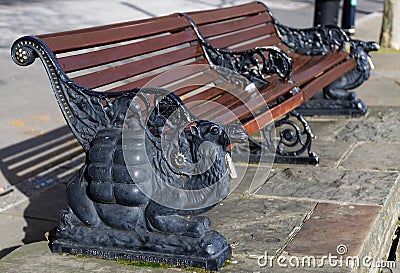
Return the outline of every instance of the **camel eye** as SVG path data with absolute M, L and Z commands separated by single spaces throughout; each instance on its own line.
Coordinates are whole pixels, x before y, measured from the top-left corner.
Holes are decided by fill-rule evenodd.
M 216 135 L 220 134 L 220 128 L 218 126 L 214 126 L 210 128 L 210 133 L 214 135 Z

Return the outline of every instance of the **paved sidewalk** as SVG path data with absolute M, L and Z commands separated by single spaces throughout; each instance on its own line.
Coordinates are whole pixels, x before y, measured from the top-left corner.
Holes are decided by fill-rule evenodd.
M 235 245 L 232 263 L 220 272 L 350 272 L 351 268 L 343 266 L 316 268 L 294 268 L 288 262 L 291 257 L 337 255 L 338 246 L 345 247 L 348 255 L 362 258 L 371 256 L 378 262 L 387 258 L 400 209 L 399 197 L 400 145 L 400 53 L 374 53 L 372 57 L 376 66 L 370 80 L 357 90 L 358 96 L 366 102 L 370 109 L 368 116 L 359 119 L 337 118 L 311 118 L 311 127 L 318 138 L 313 142 L 313 149 L 319 156 L 322 163 L 318 167 L 275 164 L 267 177 L 269 166 L 265 166 L 265 174 L 257 178 L 261 186 L 255 195 L 247 195 L 248 183 L 254 174 L 252 166 L 234 194 L 208 213 L 215 229 L 224 235 L 230 243 Z M 31 178 L 25 178 L 23 173 L 9 173 L 5 168 L 23 163 L 12 163 L 17 150 L 23 155 L 26 147 L 40 149 L 43 135 L 47 137 L 56 136 L 62 140 L 67 137 L 63 130 L 64 123 L 50 90 L 49 83 L 39 62 L 28 68 L 18 67 L 11 62 L 8 51 L 12 40 L 27 33 L 48 32 L 75 28 L 141 18 L 180 11 L 210 8 L 215 5 L 213 1 L 156 1 L 138 5 L 133 1 L 73 1 L 31 1 L 28 9 L 22 1 L 7 8 L 0 6 L 0 28 L 5 30 L 0 38 L 0 87 L 3 93 L 4 106 L 0 111 L 0 124 L 3 130 L 0 136 L 0 187 L 6 188 L 11 185 L 13 191 L 0 197 L 0 229 L 2 236 L 0 247 L 0 272 L 69 272 L 174 272 L 178 269 L 154 269 L 128 266 L 111 261 L 54 255 L 48 252 L 44 233 L 57 225 L 58 211 L 66 207 L 65 188 L 68 176 L 76 170 L 83 159 L 78 156 L 61 167 Z M 357 26 L 357 37 L 367 40 L 376 40 L 380 30 L 381 12 L 365 15 Z M 276 14 L 287 15 L 297 7 L 296 16 L 310 17 L 313 2 L 303 1 L 293 6 L 293 1 L 275 1 Z M 276 264 L 271 268 L 268 263 L 264 268 L 257 265 L 276 253 L 281 253 L 286 260 L 287 269 Z M 377 268 L 359 267 L 353 272 L 377 272 Z M 249 1 L 221 1 L 221 5 L 237 4 Z M 5 27 L 5 21 L 16 27 L 11 31 Z M 307 25 L 312 23 L 302 20 L 301 24 Z M 239 170 L 245 166 L 237 163 Z M 58 149 L 55 143 L 51 149 Z

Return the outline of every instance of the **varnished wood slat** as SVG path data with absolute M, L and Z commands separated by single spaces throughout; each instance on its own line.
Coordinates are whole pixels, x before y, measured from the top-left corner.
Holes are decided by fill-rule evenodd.
M 194 96 L 187 96 L 189 97 L 183 99 L 184 103 L 186 104 L 190 104 L 190 109 L 201 109 L 201 112 L 204 112 L 203 106 L 206 101 L 214 101 L 215 98 L 219 97 L 232 87 L 232 84 L 228 82 L 223 82 L 215 86 L 211 87 L 211 86 L 207 89 L 199 93 Z M 203 86 L 193 86 L 191 89 L 193 90 L 200 87 L 205 87 Z M 183 92 L 179 92 L 182 90 L 179 90 L 174 92 L 175 94 L 179 95 Z M 185 90 L 184 93 L 188 93 Z M 192 88 L 195 87 L 197 88 Z
M 202 59 L 186 65 L 184 69 L 173 69 L 174 73 L 161 73 L 149 76 L 144 77 L 126 84 L 106 90 L 106 92 L 117 92 L 145 86 L 152 87 L 160 87 L 174 82 L 198 72 L 202 71 L 204 69 L 204 65 L 208 65 L 206 59 Z
M 200 56 L 202 53 L 199 46 L 193 46 L 169 52 L 133 62 L 84 75 L 73 78 L 74 81 L 80 85 L 90 89 L 96 88 L 122 80 L 159 68 L 163 67 L 182 61 Z
M 258 96 L 249 100 L 244 104 L 239 104 L 234 108 L 230 108 L 231 112 L 221 111 L 221 109 L 226 109 L 224 105 L 221 105 L 222 108 L 214 111 L 209 111 L 208 115 L 204 117 L 212 120 L 216 120 L 220 122 L 226 123 L 230 123 L 235 122 L 236 119 L 242 119 L 250 115 L 260 109 L 266 106 L 265 102 L 273 102 L 269 99 L 272 97 L 276 97 L 277 93 L 281 94 L 285 94 L 289 92 L 295 85 L 288 83 L 280 83 L 282 84 L 277 84 L 272 88 L 265 91 L 261 93 L 262 98 Z M 226 112 L 223 115 L 222 112 Z
M 350 59 L 345 62 L 338 65 L 325 73 L 319 77 L 302 88 L 302 92 L 304 95 L 305 100 L 308 100 L 313 96 L 320 90 L 341 76 L 355 68 L 356 63 L 354 59 Z
M 215 81 L 220 77 L 216 71 L 212 70 L 207 70 L 202 73 L 184 81 L 179 83 L 177 83 L 168 87 L 168 89 L 172 90 L 172 91 L 180 89 L 183 90 L 182 88 L 194 86 L 203 86 L 211 84 Z M 178 92 L 180 93 L 176 93 L 180 96 L 183 95 L 182 91 Z
M 244 31 L 239 33 L 235 33 L 212 39 L 210 39 L 207 41 L 215 47 L 220 48 L 230 47 L 237 44 L 253 39 L 267 35 L 270 35 L 271 33 L 268 28 L 260 27 L 256 27 L 258 28 L 255 28 L 250 31 Z
M 312 59 L 312 56 L 301 55 L 295 54 L 296 55 L 290 54 L 289 55 L 292 60 L 292 72 L 294 72 L 298 70 L 302 67 L 308 62 Z
M 142 23 L 123 26 L 118 28 L 104 29 L 93 31 L 53 37 L 51 36 L 42 36 L 42 40 L 47 44 L 54 53 L 59 53 L 99 46 L 136 39 L 167 32 L 179 30 L 190 27 L 190 24 L 186 18 L 173 16 L 174 17 L 165 17 L 161 21 L 159 17 L 157 20 L 149 20 Z
M 64 31 L 60 32 L 56 32 L 44 34 L 37 35 L 37 37 L 41 38 L 41 39 L 58 37 L 63 36 L 68 36 L 74 34 L 82 34 L 91 32 L 104 30 L 117 29 L 123 27 L 135 25 L 149 22 L 159 20 L 165 20 L 166 18 L 179 17 L 181 17 L 177 14 L 172 14 L 174 15 L 170 15 L 152 18 L 147 18 L 139 20 L 121 22 L 117 23 L 103 25 L 91 27 L 82 28 L 78 29 Z
M 206 24 L 212 22 L 227 20 L 233 18 L 237 18 L 237 17 L 250 15 L 265 12 L 266 10 L 264 5 L 258 2 L 252 2 L 250 3 L 236 6 L 232 7 L 222 8 L 217 9 L 200 11 L 186 13 L 196 22 L 197 25 L 201 25 Z
M 232 108 L 236 104 L 240 104 L 253 94 L 255 92 L 248 92 L 242 88 L 234 85 L 229 82 L 224 82 L 219 84 L 217 88 L 219 89 L 215 92 L 214 90 L 213 96 L 209 96 L 207 100 L 212 100 L 212 103 L 200 105 L 197 108 L 195 107 L 190 108 L 198 115 L 201 116 L 217 115 L 221 112 L 225 112 L 227 108 Z M 204 98 L 204 94 L 200 94 L 196 96 Z M 209 93 L 205 92 L 206 96 Z
M 271 123 L 272 121 L 294 109 L 305 101 L 304 100 L 302 93 L 300 93 L 288 99 L 283 103 L 275 106 L 267 112 L 262 113 L 253 119 L 243 124 L 243 126 L 250 136 L 251 135 L 258 131 L 262 128 Z
M 262 38 L 262 39 L 250 42 L 245 45 L 246 49 L 248 49 L 258 47 L 275 46 L 287 52 L 287 51 L 284 44 L 282 42 L 281 38 L 275 33 L 272 34 L 272 35 L 265 37 Z
M 58 60 L 64 71 L 68 73 L 114 62 L 130 58 L 155 51 L 164 49 L 196 40 L 195 34 L 193 30 L 180 32 L 165 36 L 158 37 L 130 44 L 114 47 L 86 53 L 59 58 Z
M 276 34 L 273 34 L 269 36 L 264 38 L 265 39 L 250 42 L 243 45 L 238 46 L 232 45 L 228 47 L 233 49 L 237 51 L 244 50 L 252 49 L 257 47 L 274 46 L 278 47 L 279 49 L 281 46 L 281 41 L 280 37 Z
M 255 16 L 237 19 L 237 20 L 204 25 L 199 27 L 200 33 L 206 38 L 214 36 L 228 33 L 245 29 L 253 27 L 259 25 L 263 24 L 265 27 L 272 28 L 271 33 L 275 31 L 274 26 L 266 20 L 266 16 L 264 14 L 260 14 Z
M 212 87 L 200 93 L 195 96 L 191 96 L 185 99 L 183 99 L 184 103 L 187 104 L 192 103 L 191 107 L 195 107 L 200 102 L 208 101 L 218 96 L 224 91 L 219 88 L 213 87 Z M 187 93 L 187 90 L 182 91 L 184 92 L 179 92 L 182 90 L 177 90 L 179 91 L 174 93 Z M 199 87 L 201 86 L 196 86 Z M 194 105 L 192 104 L 195 103 Z
M 310 80 L 311 80 L 332 67 L 344 60 L 348 55 L 348 53 L 344 51 L 338 52 L 333 52 L 327 55 L 322 58 L 319 58 L 319 61 L 310 67 L 306 65 L 294 73 L 292 78 L 297 85 L 301 85 Z M 311 61 L 306 64 L 313 63 Z

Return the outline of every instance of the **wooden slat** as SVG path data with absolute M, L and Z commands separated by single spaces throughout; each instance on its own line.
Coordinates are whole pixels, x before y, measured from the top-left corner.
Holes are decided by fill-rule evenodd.
M 276 34 L 273 34 L 260 40 L 254 41 L 238 47 L 234 46 L 234 45 L 229 47 L 237 51 L 242 50 L 252 49 L 256 47 L 271 46 L 276 46 L 280 48 L 281 46 L 281 41 L 280 37 Z
M 36 37 L 38 37 L 43 39 L 47 38 L 51 38 L 63 36 L 68 36 L 74 34 L 80 34 L 110 29 L 115 29 L 128 26 L 145 23 L 148 22 L 158 20 L 165 20 L 165 18 L 168 18 L 177 17 L 175 13 L 174 15 L 170 15 L 154 18 L 147 18 L 139 20 L 132 21 L 128 21 L 116 23 L 97 26 L 78 29 L 64 31 L 45 34 L 41 34 Z
M 187 30 L 189 31 L 180 32 L 165 36 L 150 39 L 143 41 L 121 46 L 114 47 L 86 53 L 70 56 L 59 58 L 58 60 L 61 66 L 66 73 L 73 72 L 80 70 L 98 66 L 130 58 L 155 51 L 164 49 L 196 40 L 196 36 L 193 30 Z
M 272 34 L 271 29 L 264 27 L 259 27 L 255 28 L 250 31 L 246 31 L 235 33 L 228 35 L 227 35 L 213 39 L 209 39 L 208 42 L 214 46 L 214 47 L 221 48 L 229 47 L 246 41 L 267 35 L 268 35 Z
M 202 55 L 201 49 L 198 45 L 189 47 L 158 55 L 137 61 L 114 67 L 73 78 L 76 83 L 89 89 L 93 89 L 135 76 L 149 71 L 169 65 Z
M 206 109 L 210 104 L 205 102 L 211 101 L 215 102 L 215 98 L 221 97 L 221 95 L 225 94 L 228 89 L 229 91 L 232 87 L 232 83 L 226 82 L 222 82 L 217 85 L 212 87 L 211 86 L 207 89 L 199 93 L 194 96 L 190 96 L 187 98 L 183 98 L 184 103 L 192 110 L 197 108 L 196 112 L 200 114 L 206 112 L 208 111 L 204 109 L 204 105 Z M 173 92 L 178 95 L 181 93 L 179 89 L 178 91 Z M 194 86 L 198 88 L 201 87 L 205 87 L 203 86 Z M 213 104 L 214 106 L 211 110 L 215 108 L 215 104 Z
M 184 81 L 170 86 L 167 88 L 173 91 L 176 90 L 181 89 L 180 93 L 179 91 L 175 93 L 180 96 L 186 93 L 182 93 L 182 88 L 194 86 L 203 86 L 208 85 L 217 80 L 220 76 L 215 71 L 211 70 L 207 70 L 202 73 Z
M 247 4 L 235 6 L 234 7 L 222 8 L 210 10 L 199 11 L 186 13 L 199 25 L 207 24 L 207 23 L 226 20 L 233 18 L 237 18 L 237 17 L 250 15 L 265 12 L 266 10 L 264 5 L 258 2 L 252 2 Z
M 348 55 L 348 53 L 344 51 L 338 52 L 333 52 L 329 54 L 322 57 L 316 55 L 313 59 L 318 61 L 314 63 L 312 60 L 300 69 L 294 73 L 292 78 L 297 85 L 301 85 L 310 80 L 316 77 L 325 71 L 329 69 L 344 60 Z
M 177 69 L 173 68 L 174 73 L 162 73 L 149 76 L 131 82 L 111 89 L 106 90 L 106 92 L 118 92 L 132 89 L 145 86 L 152 87 L 161 87 L 165 85 L 169 84 L 191 75 L 199 72 L 203 70 L 205 64 L 208 64 L 206 59 L 201 59 L 187 65 L 186 64 L 184 69 Z
M 266 106 L 265 103 L 273 102 L 270 99 L 277 96 L 278 93 L 282 95 L 288 93 L 294 86 L 293 84 L 285 83 L 280 84 L 275 84 L 274 88 L 270 88 L 264 91 L 265 92 L 261 91 L 262 99 L 259 96 L 245 102 L 245 104 L 239 104 L 234 108 L 230 108 L 231 112 L 222 111 L 219 109 L 215 111 L 209 111 L 208 115 L 204 117 L 212 120 L 216 120 L 225 124 L 235 122 L 236 119 L 242 119 L 248 116 L 258 110 Z M 223 104 L 222 106 L 225 110 L 226 109 Z M 220 113 L 225 112 L 224 115 Z
M 271 109 L 270 111 L 262 113 L 253 119 L 243 124 L 243 126 L 250 136 L 251 135 L 258 131 L 262 128 L 269 124 L 274 120 L 279 117 L 294 109 L 305 101 L 304 100 L 302 93 L 299 93 L 280 104 Z
M 275 31 L 274 26 L 267 21 L 265 14 L 260 14 L 255 16 L 242 18 L 232 21 L 230 21 L 204 25 L 199 27 L 200 33 L 206 38 L 214 36 L 228 33 L 245 29 L 259 25 L 263 24 L 266 27 L 273 27 L 271 32 Z
M 305 100 L 308 100 L 313 96 L 320 90 L 341 76 L 355 68 L 356 63 L 354 59 L 349 59 L 349 60 L 336 66 L 313 81 L 302 88 L 302 92 L 304 95 Z
M 164 17 L 161 21 L 160 17 L 156 20 L 149 20 L 142 23 L 130 25 L 124 25 L 118 28 L 94 30 L 89 32 L 75 33 L 69 35 L 55 36 L 56 37 L 48 36 L 41 36 L 42 40 L 47 44 L 54 53 L 59 53 L 82 49 L 130 40 L 145 37 L 162 33 L 174 31 L 190 27 L 190 25 L 186 18 L 182 17 L 170 16 L 172 17 Z

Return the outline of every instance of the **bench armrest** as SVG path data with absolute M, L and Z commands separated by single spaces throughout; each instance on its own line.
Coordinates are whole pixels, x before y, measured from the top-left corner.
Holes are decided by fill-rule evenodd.
M 335 51 L 344 50 L 346 46 L 346 42 L 350 42 L 351 40 L 347 34 L 340 28 L 332 25 L 324 26 L 319 25 L 317 27 L 300 29 L 288 27 L 276 22 L 276 28 L 284 44 L 290 48 L 294 52 L 309 55 L 322 55 L 326 54 L 330 51 Z
M 245 77 L 250 81 L 262 85 L 268 84 L 268 77 L 277 74 L 282 81 L 291 81 L 292 69 L 292 62 L 290 57 L 282 50 L 276 47 L 257 47 L 252 49 L 240 51 L 233 51 L 226 49 L 220 49 L 214 47 L 205 41 L 202 41 L 202 45 L 203 51 L 210 65 L 217 65 L 234 71 Z
M 277 74 L 282 81 L 291 81 L 292 71 L 292 60 L 284 51 L 276 47 L 258 47 L 247 50 L 235 51 L 223 48 L 217 48 L 211 45 L 200 32 L 197 25 L 189 15 L 182 13 L 179 15 L 186 17 L 190 22 L 200 44 L 204 55 L 211 66 L 221 66 L 236 72 L 245 77 L 252 82 L 262 86 L 268 84 L 268 77 Z

